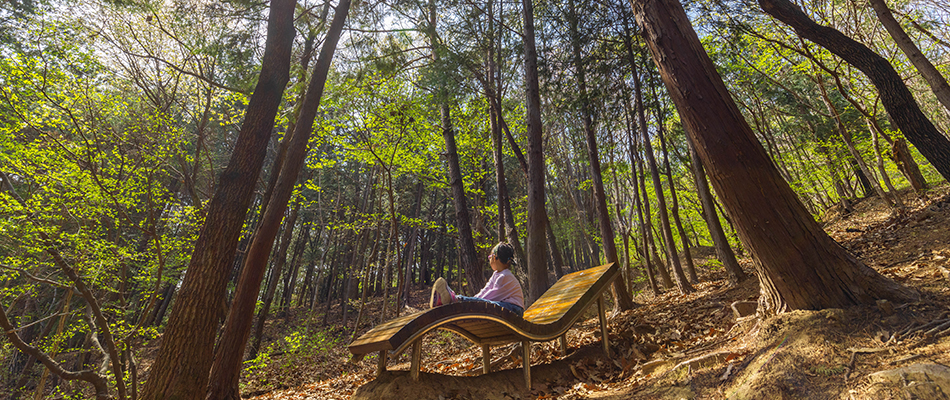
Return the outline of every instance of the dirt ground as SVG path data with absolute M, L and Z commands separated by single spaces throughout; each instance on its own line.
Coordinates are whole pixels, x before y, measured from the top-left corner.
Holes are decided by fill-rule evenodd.
M 391 356 L 388 373 L 376 379 L 376 358 L 371 356 L 357 363 L 348 363 L 346 347 L 351 333 L 335 330 L 321 330 L 302 315 L 285 314 L 268 328 L 272 340 L 286 334 L 288 325 L 314 327 L 308 332 L 321 332 L 324 349 L 316 347 L 306 359 L 301 352 L 271 356 L 267 365 L 248 369 L 242 380 L 244 393 L 256 399 L 337 399 L 360 398 L 457 399 L 850 399 L 906 398 L 900 392 L 870 384 L 870 373 L 920 363 L 950 364 L 950 336 L 934 337 L 927 332 L 950 315 L 950 190 L 945 186 L 931 191 L 926 199 L 903 193 L 908 209 L 901 213 L 887 210 L 876 198 L 857 202 L 852 213 L 843 215 L 833 210 L 825 216 L 825 230 L 869 266 L 920 293 L 918 303 L 870 305 L 843 310 L 797 311 L 762 320 L 752 316 L 737 319 L 730 305 L 736 301 L 756 301 L 759 283 L 754 278 L 730 287 L 721 268 L 716 268 L 708 248 L 700 249 L 696 262 L 701 281 L 696 292 L 685 296 L 672 289 L 655 298 L 646 289 L 635 297 L 641 307 L 608 317 L 612 357 L 604 359 L 596 316 L 592 312 L 568 334 L 569 354 L 562 355 L 556 342 L 534 344 L 531 355 L 533 387 L 527 391 L 521 378 L 520 349 L 510 346 L 492 349 L 494 372 L 481 377 L 481 349 L 453 334 L 438 331 L 424 337 L 422 380 L 416 384 L 408 380 L 408 354 Z M 425 305 L 429 291 L 422 289 L 414 292 L 408 313 Z M 335 310 L 329 326 L 339 325 L 339 310 Z M 753 273 L 750 260 L 741 261 L 747 272 Z

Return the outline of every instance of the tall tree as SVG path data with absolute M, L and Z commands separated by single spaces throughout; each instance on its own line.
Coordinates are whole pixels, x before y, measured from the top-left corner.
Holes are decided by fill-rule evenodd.
M 440 83 L 436 93 L 436 100 L 439 104 L 441 127 L 446 150 L 444 154 L 449 168 L 449 181 L 452 191 L 455 210 L 457 228 L 459 235 L 459 253 L 462 269 L 467 277 L 469 292 L 481 287 L 485 284 L 482 265 L 478 260 L 471 225 L 471 216 L 466 197 L 454 129 L 450 115 L 449 102 L 450 98 L 448 88 L 445 84 L 443 79 L 439 79 Z M 443 50 L 436 33 L 437 21 L 437 12 L 434 0 L 430 0 L 428 4 L 429 23 L 426 31 L 433 51 L 432 55 L 434 62 L 439 63 Z
M 676 245 L 672 235 L 672 230 L 658 169 L 654 154 L 650 136 L 645 124 L 644 108 L 641 84 L 638 72 L 634 71 L 633 77 L 635 89 L 636 104 L 638 115 L 641 120 L 643 151 L 650 170 L 654 190 L 657 201 L 657 207 L 660 220 L 660 227 L 667 251 L 667 260 L 671 267 L 677 287 L 683 295 L 694 291 L 683 272 L 676 249 Z
M 228 165 L 220 176 L 217 188 L 208 207 L 207 217 L 201 231 L 163 336 L 162 344 L 141 395 L 142 399 L 203 399 L 207 388 L 209 371 L 213 360 L 214 337 L 217 330 L 217 312 L 224 301 L 224 291 L 233 262 L 237 243 L 258 176 L 262 167 L 267 144 L 289 75 L 289 66 L 294 35 L 293 18 L 296 0 L 273 0 L 270 7 L 265 48 L 257 84 L 249 101 L 243 124 Z
M 545 207 L 545 174 L 541 112 L 540 89 L 538 77 L 537 53 L 535 39 L 534 15 L 532 0 L 522 0 L 522 8 L 524 24 L 525 90 L 525 101 L 528 145 L 527 158 L 528 191 L 527 200 L 527 232 L 526 253 L 529 284 L 528 303 L 532 302 L 541 296 L 548 288 L 546 261 L 546 233 L 547 217 Z
M 210 384 L 207 395 L 208 399 L 240 399 L 239 378 L 245 349 L 249 336 L 260 290 L 260 286 L 274 242 L 300 172 L 303 168 L 309 148 L 310 136 L 323 93 L 333 56 L 349 11 L 351 0 L 341 0 L 336 9 L 335 15 L 312 73 L 285 159 L 280 167 L 273 193 L 258 230 L 246 256 L 246 262 L 215 355 L 215 361 L 212 367 Z
M 568 0 L 569 21 L 572 46 L 573 65 L 575 69 L 575 77 L 578 85 L 580 109 L 585 133 L 590 170 L 593 187 L 594 200 L 605 256 L 608 263 L 619 263 L 619 258 L 617 250 L 613 228 L 611 224 L 604 186 L 595 131 L 586 80 L 586 68 L 581 57 L 580 40 L 578 29 L 578 18 L 576 13 L 574 0 Z M 635 306 L 623 279 L 618 279 L 613 282 L 611 290 L 614 301 L 615 311 L 629 310 Z
M 689 135 L 710 175 L 714 188 L 734 221 L 734 225 L 742 241 L 751 250 L 760 282 L 760 310 L 767 315 L 795 309 L 817 309 L 867 303 L 882 298 L 905 300 L 916 298 L 916 294 L 900 286 L 863 264 L 827 235 L 810 215 L 781 176 L 738 109 L 702 45 L 680 3 L 674 0 L 633 0 L 632 6 L 652 55 Z

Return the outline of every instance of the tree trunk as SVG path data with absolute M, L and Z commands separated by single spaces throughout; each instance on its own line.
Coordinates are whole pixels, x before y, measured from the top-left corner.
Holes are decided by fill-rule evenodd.
M 531 303 L 542 295 L 548 288 L 546 261 L 546 229 L 547 221 L 545 207 L 545 169 L 544 164 L 540 96 L 534 26 L 532 0 L 522 0 L 524 27 L 526 113 L 528 148 L 527 156 L 528 172 L 527 217 L 527 234 L 526 253 L 529 282 L 529 292 L 525 303 Z
M 573 54 L 573 60 L 580 98 L 580 105 L 586 140 L 595 205 L 599 227 L 607 263 L 620 263 L 606 199 L 596 137 L 594 130 L 592 114 L 589 105 L 590 100 L 587 93 L 585 65 L 582 61 L 580 50 L 580 40 L 577 27 L 578 23 L 574 1 L 568 0 L 569 10 L 570 30 Z M 611 291 L 614 301 L 614 312 L 632 309 L 634 304 L 623 279 L 615 279 Z
M 449 175 L 453 196 L 457 228 L 459 235 L 459 249 L 462 267 L 469 284 L 469 290 L 476 290 L 484 285 L 485 279 L 477 256 L 470 222 L 471 218 L 466 199 L 464 185 L 459 163 L 459 159 L 454 132 L 449 116 L 448 106 L 444 104 L 441 108 L 443 138 L 446 145 L 446 156 L 449 167 Z
M 657 207 L 660 220 L 661 230 L 667 251 L 667 259 L 671 266 L 677 287 L 683 295 L 694 291 L 684 274 L 680 263 L 672 233 L 668 212 L 656 162 L 653 152 L 652 144 L 646 127 L 639 74 L 635 71 L 634 75 L 635 93 L 637 110 L 641 124 L 641 131 L 646 161 L 649 166 L 655 193 L 658 202 Z
M 360 325 L 363 319 L 366 301 L 369 293 L 369 280 L 368 278 L 371 264 L 378 264 L 377 260 L 381 231 L 381 220 L 378 221 L 375 231 L 375 238 L 373 242 L 373 247 L 369 259 L 367 260 L 361 280 L 362 287 L 360 299 L 360 308 L 354 326 L 351 341 L 355 340 L 357 335 L 360 331 Z
M 644 31 L 644 36 L 689 135 L 710 175 L 714 187 L 729 213 L 742 240 L 752 252 L 760 281 L 760 310 L 766 315 L 797 309 L 818 309 L 870 303 L 881 297 L 903 302 L 917 297 L 915 293 L 903 288 L 864 265 L 827 235 L 807 212 L 787 183 L 783 180 L 737 108 L 714 66 L 706 54 L 680 3 L 672 0 L 635 0 L 633 4 L 634 12 Z
M 899 75 L 886 60 L 862 44 L 829 27 L 819 25 L 813 21 L 797 6 L 786 0 L 759 0 L 759 4 L 766 13 L 791 26 L 799 35 L 820 45 L 843 59 L 863 72 L 878 90 L 882 103 L 897 126 L 946 180 L 950 180 L 950 142 L 921 111 L 917 103 Z
M 275 257 L 268 279 L 268 284 L 263 297 L 261 309 L 258 314 L 254 330 L 253 340 L 249 352 L 249 358 L 256 358 L 258 354 L 260 347 L 264 326 L 269 314 L 284 265 L 286 264 L 286 253 L 292 240 L 292 234 L 300 204 L 298 203 L 287 218 L 285 225 L 283 234 L 280 240 L 279 249 Z M 296 243 L 292 259 L 292 263 L 296 261 L 298 255 L 307 244 L 310 230 L 309 219 L 303 222 L 303 233 L 301 233 Z
M 511 210 L 506 174 L 503 159 L 503 150 L 502 130 L 500 122 L 501 110 L 497 105 L 494 95 L 498 91 L 493 84 L 486 90 L 490 103 L 490 118 L 493 146 L 493 154 L 496 177 L 496 182 L 498 194 L 497 205 L 499 211 L 498 232 L 498 240 L 502 241 L 506 239 L 515 251 L 516 265 L 513 270 L 520 281 L 527 283 L 527 275 L 524 270 L 525 256 Z M 490 76 L 494 76 L 494 62 L 490 62 Z M 489 84 L 494 81 L 490 79 Z
M 716 249 L 718 258 L 725 268 L 733 284 L 739 283 L 749 277 L 739 265 L 725 234 L 717 213 L 707 181 L 705 170 L 691 139 L 687 136 L 687 143 L 689 147 L 693 174 L 704 215 L 710 235 Z
M 657 254 L 656 245 L 656 241 L 654 240 L 651 208 L 645 180 L 645 167 L 641 156 L 637 156 L 636 165 L 636 175 L 633 179 L 638 179 L 640 192 L 638 196 L 643 209 L 641 215 L 641 229 L 644 240 L 644 250 L 648 259 L 647 266 L 659 275 L 665 288 L 672 288 L 674 284 L 667 268 L 663 265 L 663 261 Z M 633 144 L 631 143 L 631 154 L 639 154 L 633 152 Z M 656 261 L 651 263 L 649 260 Z M 631 136 L 631 141 L 634 140 Z
M 689 276 L 689 281 L 693 284 L 699 283 L 689 246 L 688 238 L 682 224 L 679 214 L 679 205 L 669 160 L 669 156 L 666 145 L 665 134 L 663 127 L 664 116 L 657 114 L 658 134 L 661 144 L 661 151 L 664 157 L 665 171 L 670 191 L 671 203 L 671 212 L 684 249 L 683 251 L 686 264 L 686 270 Z M 654 96 L 656 99 L 656 93 L 654 87 Z M 658 109 L 661 106 L 657 105 Z
M 894 205 L 881 187 L 877 180 L 873 175 L 867 165 L 862 156 L 857 150 L 854 145 L 850 133 L 842 121 L 837 109 L 832 103 L 824 86 L 824 82 L 820 75 L 816 73 L 815 77 L 822 100 L 835 122 L 836 127 L 851 156 L 857 164 L 860 170 L 869 182 L 868 183 L 877 196 L 891 209 Z
M 294 34 L 293 17 L 296 2 L 289 0 L 273 0 L 269 14 L 267 36 L 260 75 L 248 105 L 243 124 L 228 165 L 220 176 L 218 187 L 209 205 L 207 217 L 195 246 L 188 269 L 174 305 L 159 351 L 141 395 L 141 399 L 204 399 L 207 389 L 209 372 L 213 359 L 214 337 L 217 330 L 217 313 L 224 298 L 225 285 L 234 260 L 234 251 L 263 162 L 266 147 L 289 75 L 289 66 Z
M 893 140 L 892 155 L 893 160 L 898 165 L 917 193 L 922 193 L 928 189 L 928 185 L 922 174 L 907 145 L 903 138 L 898 137 Z
M 324 89 L 331 62 L 349 10 L 350 0 L 341 0 L 339 4 L 314 68 L 292 139 L 272 196 L 258 230 L 246 256 L 246 264 L 236 291 L 216 352 L 207 394 L 207 399 L 226 399 L 241 400 L 238 383 L 244 352 L 249 336 L 261 282 L 271 250 L 299 174 L 303 167 L 309 147 L 308 143 Z
M 402 255 L 400 262 L 400 271 L 404 271 L 401 287 L 401 296 L 397 301 L 397 307 L 401 307 L 403 298 L 408 302 L 411 284 L 410 283 L 411 272 L 409 267 L 412 261 L 418 233 L 418 227 L 414 226 L 411 230 L 406 242 L 406 248 Z M 421 180 L 417 183 L 416 194 L 414 201 L 412 214 L 411 218 L 418 219 L 421 212 L 421 207 L 424 190 L 423 182 Z
M 871 5 L 882 24 L 898 46 L 925 79 L 940 103 L 950 112 L 950 86 L 947 81 L 931 62 L 925 57 L 917 46 L 904 30 L 894 16 L 884 0 L 869 0 Z

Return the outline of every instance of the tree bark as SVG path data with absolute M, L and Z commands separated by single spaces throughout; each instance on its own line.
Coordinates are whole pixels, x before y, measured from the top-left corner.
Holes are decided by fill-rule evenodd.
M 599 157 L 599 151 L 594 130 L 592 114 L 589 104 L 589 99 L 587 90 L 585 65 L 582 60 L 580 50 L 580 40 L 577 27 L 578 23 L 574 1 L 568 0 L 569 8 L 569 19 L 575 77 L 578 84 L 580 107 L 585 134 L 595 205 L 598 223 L 607 263 L 615 263 L 620 264 L 614 233 L 610 218 Z M 611 291 L 614 301 L 614 312 L 632 309 L 635 305 L 627 289 L 623 279 L 615 279 Z
M 652 144 L 645 123 L 644 108 L 639 73 L 635 72 L 633 78 L 635 86 L 635 93 L 637 109 L 642 128 L 641 130 L 645 156 L 651 175 L 654 189 L 657 200 L 657 206 L 663 238 L 665 242 L 667 251 L 667 259 L 671 266 L 676 285 L 682 294 L 692 293 L 694 290 L 685 276 L 680 263 L 673 237 L 663 189 L 662 188 L 656 161 L 653 152 Z
M 950 86 L 947 81 L 931 62 L 925 57 L 917 46 L 904 30 L 894 16 L 884 0 L 869 0 L 871 5 L 882 24 L 898 46 L 925 79 L 940 103 L 945 107 L 946 111 L 950 113 Z
M 455 207 L 456 222 L 459 235 L 459 247 L 461 266 L 468 280 L 468 289 L 473 294 L 485 284 L 482 265 L 478 260 L 476 249 L 471 226 L 471 217 L 466 198 L 463 178 L 462 177 L 454 130 L 450 117 L 448 102 L 448 90 L 444 86 L 439 88 L 437 99 L 440 103 L 440 117 L 442 128 L 442 133 L 446 148 L 445 155 L 449 168 L 449 178 L 453 196 L 453 203 Z M 435 3 L 430 0 L 429 5 L 430 21 L 429 38 L 433 51 L 433 58 L 438 62 L 439 56 L 435 48 L 440 45 L 436 36 L 436 28 L 437 16 Z
M 309 147 L 309 141 L 334 53 L 346 20 L 351 0 L 341 0 L 339 4 L 314 68 L 285 160 L 281 167 L 275 188 L 257 233 L 248 251 L 244 268 L 215 355 L 210 376 L 210 384 L 207 390 L 207 399 L 226 399 L 241 400 L 238 383 L 244 352 L 249 336 L 261 282 L 274 242 L 300 172 L 303 167 Z
M 878 90 L 882 103 L 896 125 L 946 180 L 950 180 L 950 142 L 921 111 L 917 103 L 899 75 L 886 60 L 862 44 L 846 36 L 834 28 L 819 25 L 813 21 L 797 6 L 786 0 L 759 0 L 759 4 L 766 13 L 789 25 L 801 36 L 822 46 L 843 59 L 863 72 Z
M 916 294 L 900 286 L 864 265 L 827 235 L 810 215 L 778 172 L 733 101 L 712 62 L 706 54 L 680 3 L 672 0 L 634 0 L 633 10 L 644 31 L 644 36 L 689 135 L 710 175 L 714 187 L 735 223 L 737 232 L 753 254 L 760 282 L 760 311 L 766 315 L 797 309 L 819 309 L 869 303 L 881 298 L 903 301 L 916 298 Z
M 274 121 L 289 75 L 290 57 L 294 34 L 293 17 L 296 2 L 291 0 L 274 0 L 271 4 L 265 49 L 257 85 L 250 99 L 240 133 L 229 163 L 220 176 L 220 181 L 208 208 L 207 218 L 195 246 L 188 269 L 174 305 L 159 352 L 141 395 L 141 399 L 203 399 L 206 393 L 217 325 L 216 313 L 224 299 L 225 286 L 234 258 L 234 251 L 263 161 L 266 145 L 274 125 Z
M 526 253 L 529 281 L 529 292 L 525 303 L 531 303 L 542 295 L 548 288 L 546 261 L 546 229 L 547 221 L 545 207 L 545 174 L 543 154 L 543 145 L 540 98 L 532 0 L 522 0 L 524 27 L 526 116 L 528 146 L 527 159 L 528 169 L 527 220 L 527 234 Z

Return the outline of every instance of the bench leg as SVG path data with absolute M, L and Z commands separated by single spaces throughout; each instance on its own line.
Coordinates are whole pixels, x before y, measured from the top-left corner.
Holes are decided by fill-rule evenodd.
M 483 368 L 483 374 L 487 374 L 490 372 L 491 364 L 491 356 L 490 345 L 484 344 L 482 346 Z
M 602 338 L 603 346 L 606 357 L 610 358 L 609 339 L 608 341 L 607 323 L 605 311 L 605 306 L 604 297 L 602 294 L 598 299 L 598 310 L 602 334 Z
M 527 390 L 531 390 L 531 383 L 530 360 L 530 355 L 531 341 L 522 341 L 523 355 L 523 366 L 524 374 Z
M 383 350 L 379 352 L 378 363 L 377 367 L 378 376 L 387 370 L 387 366 L 388 350 Z
M 412 345 L 412 349 L 410 371 L 410 376 L 413 381 L 418 381 L 419 377 L 421 358 L 421 339 L 417 339 Z
M 566 357 L 568 351 L 567 338 L 567 332 L 564 333 L 564 334 L 559 337 L 559 341 L 562 354 L 562 357 Z

